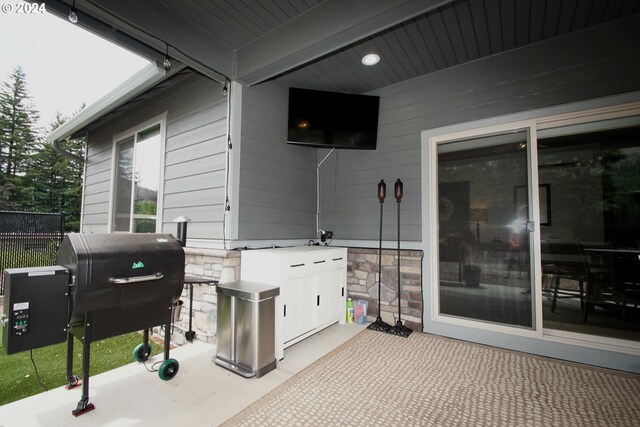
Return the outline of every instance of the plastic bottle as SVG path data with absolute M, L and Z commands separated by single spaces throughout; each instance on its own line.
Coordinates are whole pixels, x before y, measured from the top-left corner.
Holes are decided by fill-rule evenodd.
M 353 323 L 354 321 L 354 311 L 353 302 L 351 298 L 347 298 L 347 304 L 346 302 L 347 311 L 346 316 L 347 314 L 347 323 Z

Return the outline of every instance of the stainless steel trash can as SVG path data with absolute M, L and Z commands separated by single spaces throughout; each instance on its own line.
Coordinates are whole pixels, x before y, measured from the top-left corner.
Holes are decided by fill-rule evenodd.
M 215 363 L 244 377 L 260 377 L 276 368 L 275 349 L 275 296 L 279 295 L 279 287 L 241 280 L 217 285 L 217 351 L 215 359 Z

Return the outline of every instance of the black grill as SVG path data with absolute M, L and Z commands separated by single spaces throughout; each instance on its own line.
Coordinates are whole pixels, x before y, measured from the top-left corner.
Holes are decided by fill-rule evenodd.
M 94 317 L 93 340 L 101 339 L 166 323 L 171 308 L 182 292 L 184 277 L 184 252 L 180 244 L 171 235 L 151 234 L 70 234 L 63 240 L 58 251 L 57 264 L 69 269 L 71 277 L 70 300 L 70 327 L 83 326 L 86 315 L 90 314 Z
M 181 243 L 169 234 L 73 234 L 66 235 L 58 250 L 57 266 L 26 269 L 9 269 L 4 272 L 8 293 L 5 302 L 5 314 L 9 317 L 3 320 L 5 351 L 11 353 L 67 341 L 67 380 L 69 388 L 80 384 L 79 378 L 73 374 L 73 349 L 74 337 L 83 343 L 83 395 L 73 414 L 78 415 L 94 408 L 88 403 L 90 344 L 95 341 L 143 329 L 143 343 L 134 350 L 134 359 L 144 361 L 150 356 L 149 329 L 155 326 L 164 325 L 164 360 L 158 370 L 161 380 L 171 380 L 178 370 L 178 362 L 169 358 L 172 311 L 183 289 L 185 256 Z M 42 319 L 61 319 L 55 323 Z M 66 324 L 59 324 L 66 318 Z

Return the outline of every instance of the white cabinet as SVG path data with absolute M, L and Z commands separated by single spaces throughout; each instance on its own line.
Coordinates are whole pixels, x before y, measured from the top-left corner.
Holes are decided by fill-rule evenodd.
M 288 342 L 314 329 L 316 325 L 313 318 L 310 314 L 316 309 L 315 298 L 315 290 L 313 286 L 309 286 L 309 277 L 304 276 L 288 278 L 282 281 L 280 287 L 285 293 L 282 299 L 283 335 L 283 341 Z
M 276 299 L 275 340 L 276 358 L 282 359 L 285 348 L 336 322 L 344 323 L 346 307 L 346 271 L 347 249 L 315 246 L 302 247 L 280 248 L 243 251 L 241 261 L 241 279 L 245 280 L 279 286 L 280 294 Z
M 342 307 L 343 293 L 345 290 L 343 283 L 345 283 L 345 277 L 343 268 L 331 270 L 320 272 L 316 275 L 317 298 L 316 303 L 317 308 L 316 315 L 317 327 L 324 327 L 334 323 L 336 319 L 345 319 L 346 307 Z

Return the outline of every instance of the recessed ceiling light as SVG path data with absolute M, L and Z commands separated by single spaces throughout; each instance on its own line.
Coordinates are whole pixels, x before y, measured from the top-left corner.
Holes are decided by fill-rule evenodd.
M 373 53 L 365 55 L 362 59 L 362 63 L 367 66 L 371 66 L 377 64 L 380 60 L 380 56 L 374 53 Z

